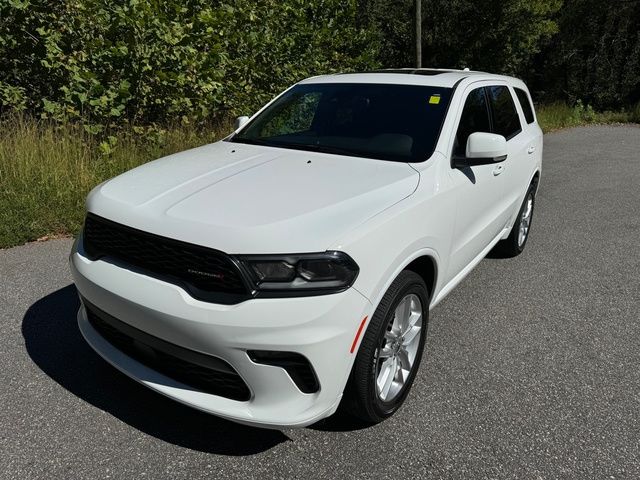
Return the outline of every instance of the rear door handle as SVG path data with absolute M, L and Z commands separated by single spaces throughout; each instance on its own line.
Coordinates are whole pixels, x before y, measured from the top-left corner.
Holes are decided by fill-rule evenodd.
M 493 171 L 493 175 L 496 176 L 500 175 L 503 171 L 504 169 L 504 165 L 497 165 Z
M 535 146 L 531 145 L 533 146 L 529 146 L 527 152 L 529 154 L 531 154 L 535 152 Z

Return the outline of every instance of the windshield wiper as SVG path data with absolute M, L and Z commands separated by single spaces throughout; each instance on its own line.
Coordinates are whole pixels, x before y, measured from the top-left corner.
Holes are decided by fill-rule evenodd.
M 253 139 L 234 136 L 228 140 L 235 143 L 242 143 L 254 145 L 267 146 L 277 147 L 278 145 L 273 143 L 262 139 Z
M 302 149 L 324 153 L 344 155 L 361 157 L 362 156 L 366 156 L 362 153 L 358 153 L 351 150 L 346 149 L 338 147 L 331 146 L 318 144 L 292 144 Z

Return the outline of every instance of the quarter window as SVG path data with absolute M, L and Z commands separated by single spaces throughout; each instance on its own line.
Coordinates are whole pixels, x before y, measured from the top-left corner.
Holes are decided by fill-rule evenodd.
M 521 106 L 527 123 L 530 124 L 534 122 L 534 116 L 532 106 L 529 98 L 526 92 L 519 88 L 514 88 L 514 90 Z
M 506 86 L 491 86 L 487 88 L 489 99 L 493 115 L 493 132 L 503 136 L 508 140 L 520 133 L 522 129 L 517 111 L 511 94 Z
M 491 127 L 486 93 L 484 88 L 479 88 L 470 92 L 465 103 L 456 135 L 453 151 L 454 155 L 459 156 L 464 156 L 466 152 L 466 145 L 469 135 L 476 132 L 491 132 Z

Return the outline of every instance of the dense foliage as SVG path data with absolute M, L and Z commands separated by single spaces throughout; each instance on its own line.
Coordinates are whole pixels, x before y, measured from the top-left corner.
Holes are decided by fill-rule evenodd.
M 48 0 L 0 0 L 0 111 L 19 110 L 50 119 L 82 119 L 89 131 L 98 132 L 113 126 L 203 122 L 230 115 L 250 113 L 276 93 L 301 78 L 320 73 L 413 65 L 413 0 Z M 594 0 L 423 0 L 423 65 L 456 68 L 468 68 L 519 75 L 533 87 L 535 100 L 576 102 L 580 100 L 599 109 L 630 108 L 640 100 L 640 0 L 618 0 L 615 9 Z
M 219 139 L 230 132 L 229 116 L 251 113 L 275 94 L 300 79 L 321 73 L 414 65 L 413 0 L 0 0 L 0 249 L 51 234 L 73 234 L 81 226 L 85 194 L 96 184 L 132 167 L 167 154 Z M 533 88 L 534 100 L 545 103 L 537 108 L 538 119 L 545 130 L 596 122 L 640 121 L 640 0 L 617 0 L 614 5 L 588 0 L 422 0 L 423 65 L 502 72 L 521 76 Z
M 230 3 L 207 0 L 153 1 L 133 0 L 120 1 L 98 0 L 0 0 L 0 97 L 4 104 L 55 118 L 89 118 L 94 129 L 128 120 L 136 125 L 179 120 L 186 122 L 199 121 L 224 112 L 249 113 L 275 93 L 302 78 L 320 72 L 371 68 L 374 64 L 375 34 L 355 26 L 356 3 L 337 0 L 236 0 Z
M 532 70 L 536 72 L 531 81 L 532 87 L 539 91 L 543 99 L 563 98 L 574 104 L 579 99 L 599 109 L 611 109 L 628 108 L 640 102 L 640 0 L 622 0 L 606 3 L 596 0 L 565 0 L 557 20 L 559 32 L 536 58 Z
M 596 0 L 504 0 L 489 2 L 482 0 L 423 0 L 422 39 L 423 65 L 481 70 L 511 74 L 527 80 L 536 100 L 546 102 L 562 100 L 574 105 L 579 100 L 600 110 L 625 108 L 630 109 L 640 101 L 640 0 L 622 0 L 606 3 Z M 410 65 L 413 61 L 413 0 L 360 0 L 360 12 L 366 23 L 382 33 L 379 57 L 384 66 Z
M 504 0 L 492 2 L 473 0 L 424 0 L 422 8 L 422 41 L 423 65 L 451 68 L 464 68 L 520 75 L 525 71 L 528 63 L 541 47 L 557 30 L 555 15 L 560 8 L 563 0 Z M 368 22 L 383 32 L 384 47 L 381 52 L 383 62 L 387 65 L 412 65 L 414 56 L 413 45 L 413 25 L 411 21 L 415 0 L 361 0 L 362 10 Z

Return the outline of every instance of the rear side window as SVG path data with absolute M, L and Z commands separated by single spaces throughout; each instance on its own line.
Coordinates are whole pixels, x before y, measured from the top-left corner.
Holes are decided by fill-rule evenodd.
M 524 90 L 518 88 L 514 88 L 514 90 L 521 106 L 527 123 L 530 124 L 534 122 L 534 116 L 532 107 L 531 103 L 527 94 Z
M 509 90 L 506 86 L 491 86 L 487 88 L 493 115 L 493 133 L 502 135 L 508 140 L 520 133 L 522 129 L 517 111 L 511 94 Z
M 456 135 L 453 151 L 454 155 L 459 156 L 464 156 L 466 152 L 466 145 L 469 135 L 475 132 L 484 132 L 491 133 L 491 129 L 487 99 L 485 89 L 481 87 L 470 92 L 465 103 Z

